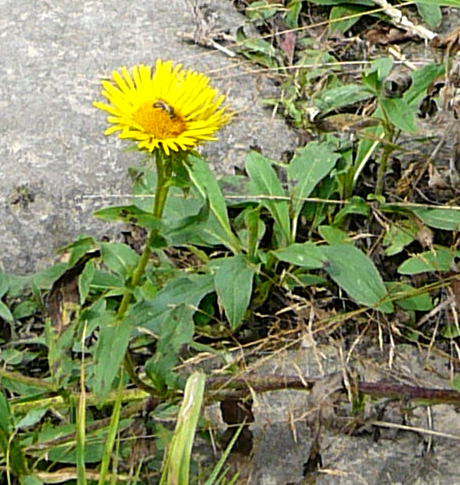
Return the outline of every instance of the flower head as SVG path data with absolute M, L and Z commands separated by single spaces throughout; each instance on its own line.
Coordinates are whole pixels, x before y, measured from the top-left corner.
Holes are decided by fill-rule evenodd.
M 114 71 L 112 81 L 102 81 L 102 95 L 111 103 L 94 102 L 94 106 L 111 113 L 107 119 L 111 125 L 105 132 L 106 136 L 120 131 L 119 137 L 136 140 L 139 148 L 151 151 L 160 148 L 168 155 L 170 151 L 189 150 L 206 141 L 215 140 L 214 134 L 223 126 L 229 122 L 232 116 L 222 105 L 226 97 L 210 86 L 210 79 L 203 74 L 185 69 L 180 65 L 174 65 L 172 61 L 157 60 L 154 73 L 149 65 L 135 65 L 130 72 L 126 67 L 121 68 L 121 72 Z

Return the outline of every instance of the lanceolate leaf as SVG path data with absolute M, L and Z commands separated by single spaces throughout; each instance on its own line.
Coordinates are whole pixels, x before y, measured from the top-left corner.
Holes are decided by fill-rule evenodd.
M 134 305 L 126 319 L 136 326 L 143 326 L 154 332 L 158 332 L 162 319 L 166 313 L 170 311 L 180 304 L 184 304 L 191 308 L 197 307 L 202 299 L 209 293 L 214 292 L 214 284 L 212 275 L 204 274 L 206 275 L 198 275 L 180 276 L 172 280 L 158 293 L 154 299 Z
M 294 185 L 292 192 L 292 210 L 295 220 L 298 216 L 304 203 L 302 199 L 309 197 L 316 186 L 332 169 L 341 155 L 332 151 L 329 145 L 324 143 L 313 142 L 298 150 L 287 169 L 290 183 Z
M 429 226 L 434 228 L 455 231 L 460 231 L 460 210 L 450 209 L 413 209 L 412 212 L 418 216 L 423 222 Z
M 449 248 L 443 247 L 436 247 L 434 250 L 423 252 L 411 257 L 402 263 L 398 268 L 398 272 L 401 274 L 409 274 L 407 275 L 436 271 L 449 271 L 453 269 L 455 258 L 460 255 L 460 251 L 454 251 Z
M 325 268 L 329 275 L 341 288 L 345 290 L 350 297 L 361 304 L 376 308 L 384 312 L 391 312 L 394 310 L 391 302 L 385 302 L 381 301 L 387 296 L 387 291 L 382 279 L 377 269 L 372 261 L 364 252 L 353 246 L 345 243 L 321 247 L 327 261 Z
M 224 243 L 235 253 L 239 252 L 240 248 L 239 242 L 231 228 L 225 200 L 215 177 L 211 171 L 207 163 L 199 157 L 191 155 L 190 157 L 191 165 L 188 169 L 190 178 L 202 197 L 209 200 L 210 210 L 215 216 L 226 235 Z
M 93 390 L 98 397 L 103 398 L 111 390 L 113 382 L 123 361 L 133 328 L 131 324 L 126 319 L 121 322 L 117 320 L 115 315 L 111 315 L 107 314 L 105 318 L 101 320 L 99 339 L 95 357 L 96 362 L 94 368 Z
M 228 258 L 219 266 L 214 279 L 216 292 L 223 307 L 226 315 L 233 329 L 237 328 L 241 324 L 248 306 L 252 292 L 252 286 L 255 269 L 248 264 L 245 256 L 240 255 Z
M 246 164 L 246 169 L 251 179 L 250 187 L 250 191 L 252 195 L 264 196 L 266 198 L 261 199 L 260 203 L 269 210 L 279 228 L 282 235 L 281 245 L 286 245 L 290 239 L 290 227 L 289 208 L 287 200 L 277 199 L 287 196 L 276 173 L 272 167 L 269 159 L 254 151 L 248 154 Z
M 118 221 L 143 227 L 150 229 L 160 229 L 161 225 L 161 221 L 152 214 L 141 209 L 135 205 L 128 205 L 124 206 L 117 206 L 109 207 L 99 210 L 94 213 L 95 216 L 105 220 Z
M 102 259 L 105 265 L 114 272 L 125 278 L 129 277 L 138 262 L 139 256 L 132 248 L 125 244 L 121 243 L 101 243 L 101 247 Z
M 308 269 L 318 269 L 323 267 L 326 261 L 326 258 L 322 251 L 322 248 L 311 242 L 307 242 L 305 243 L 295 243 L 285 248 L 273 252 L 277 259 Z

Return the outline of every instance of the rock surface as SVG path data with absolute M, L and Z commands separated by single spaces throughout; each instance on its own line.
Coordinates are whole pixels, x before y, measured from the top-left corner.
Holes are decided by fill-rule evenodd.
M 460 468 L 458 460 L 460 453 L 460 415 L 453 405 L 413 406 L 398 400 L 365 400 L 364 416 L 368 423 L 376 421 L 383 424 L 378 427 L 366 424 L 353 435 L 340 428 L 340 418 L 353 412 L 336 403 L 328 407 L 327 401 L 336 387 L 332 380 L 327 378 L 315 397 L 311 391 L 284 390 L 253 394 L 252 410 L 254 418 L 251 428 L 253 435 L 253 449 L 250 457 L 234 454 L 233 461 L 234 470 L 240 472 L 240 482 L 252 485 L 298 485 L 314 483 L 320 485 L 391 484 L 460 484 Z M 424 352 L 407 345 L 397 345 L 390 359 L 390 349 L 381 350 L 376 347 L 358 348 L 347 364 L 350 370 L 355 370 L 363 381 L 376 382 L 382 380 L 424 387 L 451 389 L 448 359 Z M 301 375 L 306 378 L 330 375 L 343 369 L 338 348 L 328 345 L 278 352 L 255 369 L 258 375 L 279 376 Z M 319 438 L 320 463 L 317 471 L 305 476 L 305 472 L 314 441 L 316 414 L 320 407 L 323 418 L 330 423 L 321 427 Z M 401 429 L 405 425 L 421 431 L 417 432 Z M 377 409 L 381 409 L 381 416 L 376 416 Z
M 0 21 L 0 105 L 2 112 L 0 123 L 0 246 L 2 250 L 0 269 L 24 273 L 43 267 L 55 258 L 55 249 L 83 233 L 99 236 L 111 229 L 90 216 L 95 209 L 120 202 L 119 198 L 84 198 L 89 195 L 119 195 L 130 191 L 126 168 L 139 162 L 139 154 L 122 151 L 127 145 L 112 137 L 104 138 L 105 115 L 92 107 L 92 101 L 99 98 L 100 80 L 122 65 L 130 66 L 140 63 L 153 64 L 156 58 L 170 59 L 209 74 L 220 89 L 229 94 L 229 103 L 242 114 L 235 122 L 220 133 L 220 141 L 207 147 L 207 154 L 218 171 L 231 173 L 234 167 L 241 164 L 250 146 L 257 145 L 269 156 L 278 157 L 295 146 L 295 137 L 281 120 L 272 118 L 260 101 L 275 87 L 257 74 L 250 74 L 251 67 L 219 51 L 185 42 L 177 33 L 193 33 L 197 27 L 205 25 L 199 20 L 201 16 L 231 36 L 244 21 L 228 0 L 213 0 L 211 9 L 193 11 L 191 2 L 185 0 L 91 1 L 77 2 L 66 0 L 58 2 L 23 0 L 2 1 L 2 15 Z

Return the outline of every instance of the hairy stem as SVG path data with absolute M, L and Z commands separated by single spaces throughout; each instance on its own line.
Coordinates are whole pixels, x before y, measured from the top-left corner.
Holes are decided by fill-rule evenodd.
M 156 153 L 157 183 L 154 204 L 153 214 L 159 221 L 162 217 L 170 185 L 169 180 L 172 172 L 171 161 L 160 152 Z M 131 291 L 137 287 L 143 275 L 152 252 L 151 247 L 159 232 L 158 228 L 150 229 L 143 252 L 135 269 L 131 278 L 130 283 Z M 132 291 L 124 295 L 117 312 L 117 317 L 120 322 L 123 320 L 132 298 Z

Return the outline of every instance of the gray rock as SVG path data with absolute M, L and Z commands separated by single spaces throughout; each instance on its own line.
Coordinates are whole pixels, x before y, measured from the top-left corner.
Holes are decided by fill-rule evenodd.
M 339 418 L 352 413 L 344 402 L 328 410 L 321 404 L 323 417 L 328 413 L 329 424 L 323 425 L 320 434 L 320 451 L 322 463 L 316 476 L 303 477 L 305 465 L 310 455 L 314 434 L 315 413 L 319 408 L 312 395 L 313 391 L 280 390 L 255 394 L 252 409 L 255 421 L 251 424 L 254 440 L 253 452 L 249 462 L 243 457 L 235 456 L 233 464 L 245 479 L 240 482 L 255 485 L 296 485 L 315 483 L 319 485 L 392 484 L 460 484 L 460 441 L 440 435 L 436 436 L 393 428 L 379 428 L 379 438 L 373 435 L 373 426 L 367 426 L 357 435 L 353 436 L 341 429 Z M 383 350 L 373 346 L 357 349 L 348 363 L 351 369 L 358 371 L 361 379 L 370 382 L 383 380 L 427 387 L 451 389 L 448 359 L 424 352 L 407 345 L 397 345 L 390 359 L 390 347 Z M 319 377 L 339 371 L 343 366 L 338 349 L 329 345 L 306 347 L 275 353 L 261 365 L 253 364 L 258 375 L 301 375 L 305 377 Z M 381 421 L 397 425 L 405 424 L 417 428 L 460 437 L 460 415 L 453 405 L 418 406 L 411 406 L 401 401 L 395 401 L 386 405 Z M 375 421 L 375 400 L 367 399 L 364 418 Z M 327 380 L 322 392 L 332 392 L 334 387 Z
M 250 73 L 252 67 L 221 52 L 185 42 L 177 33 L 194 33 L 197 18 L 191 14 L 191 3 L 185 0 L 93 1 L 76 2 L 68 0 L 58 2 L 23 0 L 1 1 L 3 14 L 0 20 L 0 105 L 3 113 L 0 122 L 0 244 L 4 270 L 22 273 L 43 267 L 55 258 L 55 249 L 82 233 L 101 235 L 111 229 L 90 216 L 95 209 L 121 201 L 112 198 L 84 199 L 84 195 L 110 194 L 118 195 L 130 192 L 126 168 L 139 162 L 142 157 L 137 153 L 122 151 L 127 145 L 114 137 L 104 138 L 105 115 L 92 107 L 92 101 L 99 98 L 100 78 L 109 76 L 113 69 L 142 63 L 153 64 L 156 58 L 171 59 L 210 74 L 218 87 L 229 94 L 229 103 L 242 113 L 238 119 L 220 133 L 220 141 L 207 147 L 206 153 L 219 172 L 231 173 L 234 167 L 241 164 L 245 154 L 251 145 L 259 145 L 267 155 L 277 158 L 294 147 L 294 136 L 281 120 L 272 118 L 270 112 L 263 108 L 261 101 L 275 87 L 259 75 Z M 218 29 L 225 29 L 230 36 L 244 20 L 226 0 L 213 0 L 209 17 Z

